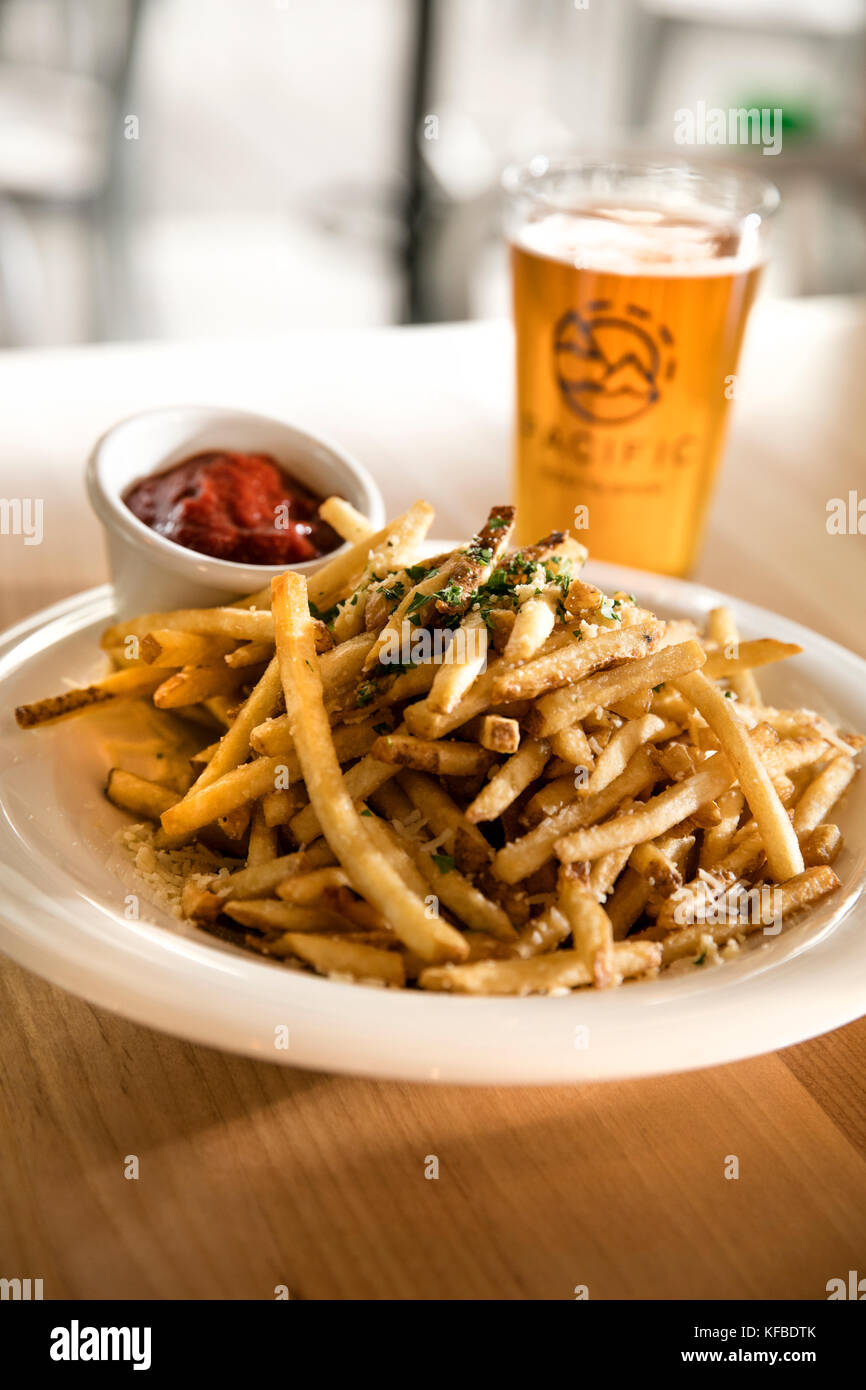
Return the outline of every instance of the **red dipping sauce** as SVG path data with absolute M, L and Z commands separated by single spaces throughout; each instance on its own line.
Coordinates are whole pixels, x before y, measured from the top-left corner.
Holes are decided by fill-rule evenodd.
M 149 476 L 131 486 L 122 500 L 141 521 L 163 536 L 184 547 L 209 556 L 248 565 L 287 565 L 308 561 L 334 549 L 342 543 L 338 534 L 316 514 L 322 498 L 311 492 L 267 455 L 217 451 L 201 453 L 159 474 Z

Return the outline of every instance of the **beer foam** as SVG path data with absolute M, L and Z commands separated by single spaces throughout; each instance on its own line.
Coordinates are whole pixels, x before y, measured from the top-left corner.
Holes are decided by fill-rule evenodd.
M 759 219 L 750 217 L 736 226 L 711 209 L 690 207 L 688 215 L 660 207 L 621 204 L 617 206 L 598 205 L 578 211 L 551 211 L 525 224 L 513 237 L 514 244 L 528 252 L 581 269 L 599 273 L 667 277 L 732 275 L 753 269 L 762 260 L 758 246 Z

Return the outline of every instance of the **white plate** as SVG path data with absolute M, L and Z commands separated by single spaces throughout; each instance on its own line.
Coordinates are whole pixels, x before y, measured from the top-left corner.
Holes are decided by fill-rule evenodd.
M 726 964 L 599 993 L 581 991 L 567 997 L 482 999 L 390 991 L 331 981 L 292 971 L 225 945 L 153 909 L 142 908 L 149 920 L 126 921 L 123 896 L 133 890 L 120 877 L 112 834 L 128 819 L 101 795 L 107 761 L 84 719 L 39 732 L 19 732 L 10 713 L 14 706 L 102 672 L 97 637 L 112 615 L 112 596 L 107 587 L 81 594 L 26 621 L 0 639 L 0 947 L 15 960 L 78 995 L 141 1023 L 209 1045 L 300 1067 L 392 1078 L 504 1084 L 634 1077 L 718 1064 L 786 1046 L 841 1025 L 864 1013 L 866 993 L 866 908 L 859 898 L 866 874 L 866 778 L 856 778 L 839 813 L 847 844 L 837 865 L 843 891 L 774 938 L 762 938 Z M 802 644 L 804 655 L 761 677 L 762 691 L 771 702 L 812 707 L 854 729 L 866 729 L 866 662 L 814 633 L 745 603 L 728 599 L 744 636 L 768 635 Z M 701 617 L 723 597 L 703 587 L 596 564 L 589 572 L 604 589 L 624 588 L 664 615 Z M 275 1047 L 275 1028 L 288 1026 L 289 1049 Z

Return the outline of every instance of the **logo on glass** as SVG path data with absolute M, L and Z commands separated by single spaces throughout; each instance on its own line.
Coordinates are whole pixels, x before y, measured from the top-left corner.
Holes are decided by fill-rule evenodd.
M 630 303 L 621 313 L 614 313 L 611 301 L 600 300 L 589 303 L 584 310 L 567 310 L 554 326 L 553 347 L 556 376 L 560 392 L 568 408 L 581 419 L 593 424 L 624 424 L 635 420 L 652 408 L 661 397 L 663 385 L 672 380 L 677 366 L 672 351 L 675 341 L 665 325 L 653 326 L 650 312 Z

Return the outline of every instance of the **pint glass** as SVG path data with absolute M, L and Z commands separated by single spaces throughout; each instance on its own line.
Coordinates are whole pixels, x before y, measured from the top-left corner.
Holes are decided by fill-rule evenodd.
M 724 442 L 729 405 L 737 393 L 737 364 L 743 334 L 766 253 L 766 223 L 779 201 L 775 187 L 756 177 L 718 168 L 701 172 L 677 162 L 561 160 L 538 159 L 505 173 L 512 264 L 517 376 L 516 493 L 521 542 L 535 541 L 552 530 L 569 527 L 596 558 L 677 575 L 688 573 L 695 559 Z

